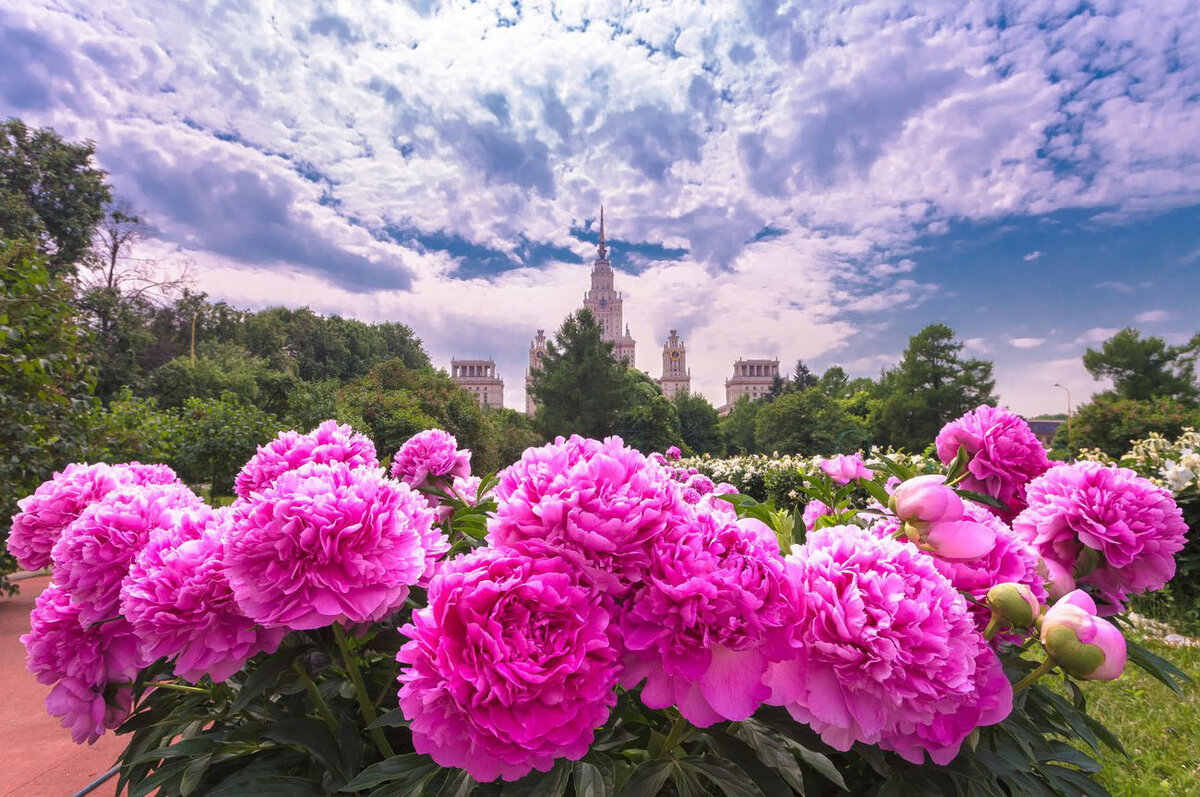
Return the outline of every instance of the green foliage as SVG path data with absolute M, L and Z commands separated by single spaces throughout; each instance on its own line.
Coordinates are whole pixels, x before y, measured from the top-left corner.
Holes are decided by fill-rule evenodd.
M 1110 394 L 1096 395 L 1091 403 L 1081 406 L 1072 419 L 1071 434 L 1075 451 L 1085 448 L 1097 448 L 1112 457 L 1119 457 L 1127 451 L 1133 441 L 1146 438 L 1152 431 L 1170 437 L 1176 436 L 1186 427 L 1200 426 L 1200 411 L 1177 400 L 1164 397 L 1142 400 L 1116 398 Z M 1055 447 L 1067 448 L 1067 425 L 1063 424 L 1056 433 L 1053 443 Z
M 541 446 L 547 442 L 545 438 L 535 430 L 532 420 L 523 413 L 503 408 L 485 410 L 484 414 L 488 429 L 488 434 L 494 442 L 496 454 L 500 467 L 516 461 L 527 448 Z
M 206 342 L 198 346 L 195 362 L 188 356 L 177 357 L 152 372 L 147 380 L 147 393 L 155 398 L 165 407 L 180 407 L 189 397 L 216 398 L 226 393 L 234 394 L 241 403 L 257 405 L 269 413 L 283 415 L 288 411 L 289 396 L 299 380 L 293 374 L 272 369 L 264 358 L 256 357 L 239 344 Z
M 875 443 L 911 450 L 920 450 L 932 440 L 944 424 L 985 403 L 995 403 L 992 363 L 977 359 L 961 359 L 962 344 L 955 341 L 953 329 L 943 324 L 932 324 L 911 337 L 900 365 L 884 374 L 879 386 L 879 397 L 872 421 Z
M 34 240 L 49 273 L 55 276 L 69 276 L 88 249 L 94 229 L 103 216 L 103 206 L 111 197 L 105 173 L 92 163 L 93 143 L 74 144 L 65 141 L 51 128 L 30 128 L 18 119 L 9 119 L 0 124 L 0 238 Z
M 856 449 L 868 433 L 865 421 L 850 414 L 840 402 L 818 389 L 788 392 L 760 409 L 756 417 L 754 439 L 758 451 L 830 455 L 836 453 L 840 443 L 848 437 L 853 436 L 852 445 Z
M 724 450 L 724 443 L 721 433 L 717 411 L 704 396 L 685 391 L 681 391 L 672 398 L 679 421 L 680 433 L 684 444 L 691 454 L 721 454 Z
M 598 438 L 612 434 L 620 411 L 629 404 L 629 382 L 626 376 L 626 368 L 613 357 L 613 344 L 602 339 L 600 327 L 588 310 L 580 310 L 567 318 L 547 345 L 541 369 L 532 371 L 531 392 L 538 405 L 534 424 L 547 437 L 575 434 Z
M 82 339 L 76 326 L 69 285 L 51 275 L 45 259 L 36 253 L 31 244 L 0 240 L 0 418 L 0 544 L 6 536 L 16 501 L 30 493 L 60 467 L 86 453 L 87 418 L 92 408 L 93 375 L 80 354 Z M 0 573 L 14 569 L 6 553 L 0 563 Z
M 244 404 L 236 394 L 228 392 L 217 398 L 187 398 L 178 412 L 178 435 L 174 464 L 181 478 L 192 484 L 208 483 L 210 496 L 232 495 L 234 477 L 260 445 L 275 436 L 282 427 L 278 419 L 254 405 Z
M 177 455 L 183 435 L 178 413 L 160 409 L 155 399 L 133 395 L 128 387 L 123 387 L 106 407 L 98 408 L 92 419 L 91 437 L 95 440 L 92 459 L 113 463 L 135 461 L 146 463 L 166 463 L 178 468 L 179 463 Z
M 496 445 L 486 418 L 476 399 L 442 372 L 427 368 L 408 368 L 404 360 L 396 359 L 376 366 L 369 374 L 345 387 L 339 394 L 337 418 L 354 417 L 363 419 L 364 428 L 374 440 L 380 457 L 391 455 L 412 435 L 429 428 L 442 428 L 455 436 L 460 447 L 471 448 L 473 469 L 481 471 L 494 470 L 500 466 Z
M 1142 339 L 1137 329 L 1125 328 L 1103 343 L 1099 350 L 1088 348 L 1083 357 L 1083 365 L 1095 379 L 1111 379 L 1114 384 L 1113 392 L 1117 398 L 1139 401 L 1146 401 L 1157 398 L 1172 399 L 1193 407 L 1200 396 L 1196 383 L 1195 360 L 1200 344 L 1200 335 L 1193 338 L 1187 345 L 1177 346 L 1168 345 L 1163 339 L 1153 336 Z
M 661 390 L 647 375 L 635 369 L 626 369 L 625 403 L 615 420 L 614 431 L 629 446 L 643 452 L 661 451 L 681 441 L 679 417 L 674 404 L 662 394 Z
M 725 418 L 720 419 L 719 427 L 727 452 L 731 454 L 739 454 L 752 453 L 758 450 L 755 439 L 756 421 L 758 413 L 765 403 L 760 401 L 753 401 L 747 396 L 740 396 Z

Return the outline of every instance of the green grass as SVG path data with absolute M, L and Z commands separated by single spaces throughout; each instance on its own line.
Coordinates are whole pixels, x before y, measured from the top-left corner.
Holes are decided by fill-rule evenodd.
M 1110 683 L 1090 683 L 1085 685 L 1089 712 L 1107 725 L 1123 743 L 1130 757 L 1106 750 L 1101 757 L 1103 768 L 1099 780 L 1117 797 L 1180 797 L 1184 795 L 1200 795 L 1200 683 L 1185 685 L 1185 696 L 1181 698 L 1132 664 L 1117 681 Z M 1200 648 L 1169 647 L 1153 640 L 1143 640 L 1142 644 L 1173 663 L 1194 679 L 1200 681 Z

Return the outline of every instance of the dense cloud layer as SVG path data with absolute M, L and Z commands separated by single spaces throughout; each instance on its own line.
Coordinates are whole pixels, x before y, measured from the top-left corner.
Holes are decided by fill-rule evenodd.
M 413 325 L 440 362 L 457 353 L 494 355 L 508 381 L 508 404 L 519 407 L 525 348 L 533 327 L 552 328 L 582 298 L 598 206 L 604 201 L 641 366 L 657 374 L 657 348 L 672 326 L 685 335 L 696 385 L 716 401 L 733 358 L 758 353 L 855 364 L 868 373 L 898 353 L 920 318 L 949 320 L 998 358 L 1003 395 L 1022 409 L 1054 392 L 1022 385 L 1057 343 L 1079 351 L 1088 330 L 1139 322 L 1175 335 L 1171 312 L 1155 303 L 1125 307 L 1128 318 L 987 321 L 981 314 L 947 312 L 948 303 L 977 304 L 921 254 L 945 245 L 957 224 L 980 225 L 1002 241 L 1010 228 L 1079 211 L 1074 223 L 1129 222 L 1200 205 L 1200 8 L 1192 2 L 1059 4 L 941 3 L 899 12 L 894 3 L 725 2 L 514 4 L 500 8 L 431 1 L 342 7 L 299 1 L 274 14 L 247 0 L 200 11 L 167 4 L 46 4 L 30 1 L 0 14 L 0 111 L 95 141 L 118 189 L 143 207 L 161 231 L 160 253 L 196 261 L 204 290 L 245 305 L 287 300 L 366 318 L 399 318 Z M 1046 275 L 1056 251 L 1038 238 L 1010 257 L 1017 280 Z M 1137 279 L 1076 271 L 1094 298 L 1135 290 Z M 983 279 L 1008 272 L 976 258 Z

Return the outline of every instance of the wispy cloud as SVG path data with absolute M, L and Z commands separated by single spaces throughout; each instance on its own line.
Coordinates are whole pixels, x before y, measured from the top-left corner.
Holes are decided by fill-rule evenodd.
M 1134 320 L 1139 323 L 1156 323 L 1165 321 L 1170 319 L 1173 314 L 1164 310 L 1151 310 L 1139 314 L 1134 317 Z
M 1024 262 L 1032 262 L 1042 257 L 1044 253 L 1039 250 L 1035 250 L 1025 254 L 1022 258 Z
M 1029 349 L 1038 347 L 1042 345 L 1047 341 L 1043 338 L 1021 337 L 1016 338 L 1009 338 L 1008 341 L 1011 346 L 1021 349 Z
M 1132 293 L 1135 288 L 1127 283 L 1119 281 L 1102 281 L 1094 286 L 1098 289 L 1111 291 L 1119 293 Z

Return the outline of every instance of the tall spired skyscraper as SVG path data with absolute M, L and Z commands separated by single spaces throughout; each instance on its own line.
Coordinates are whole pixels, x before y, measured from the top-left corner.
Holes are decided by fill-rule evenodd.
M 623 320 L 623 303 L 621 293 L 614 291 L 614 273 L 609 260 L 605 237 L 604 212 L 602 206 L 601 211 L 598 255 L 594 262 L 591 274 L 591 288 L 585 293 L 584 308 L 590 311 L 601 328 L 603 339 L 614 343 L 614 355 L 618 361 L 623 360 L 632 367 L 635 361 L 635 342 Z

